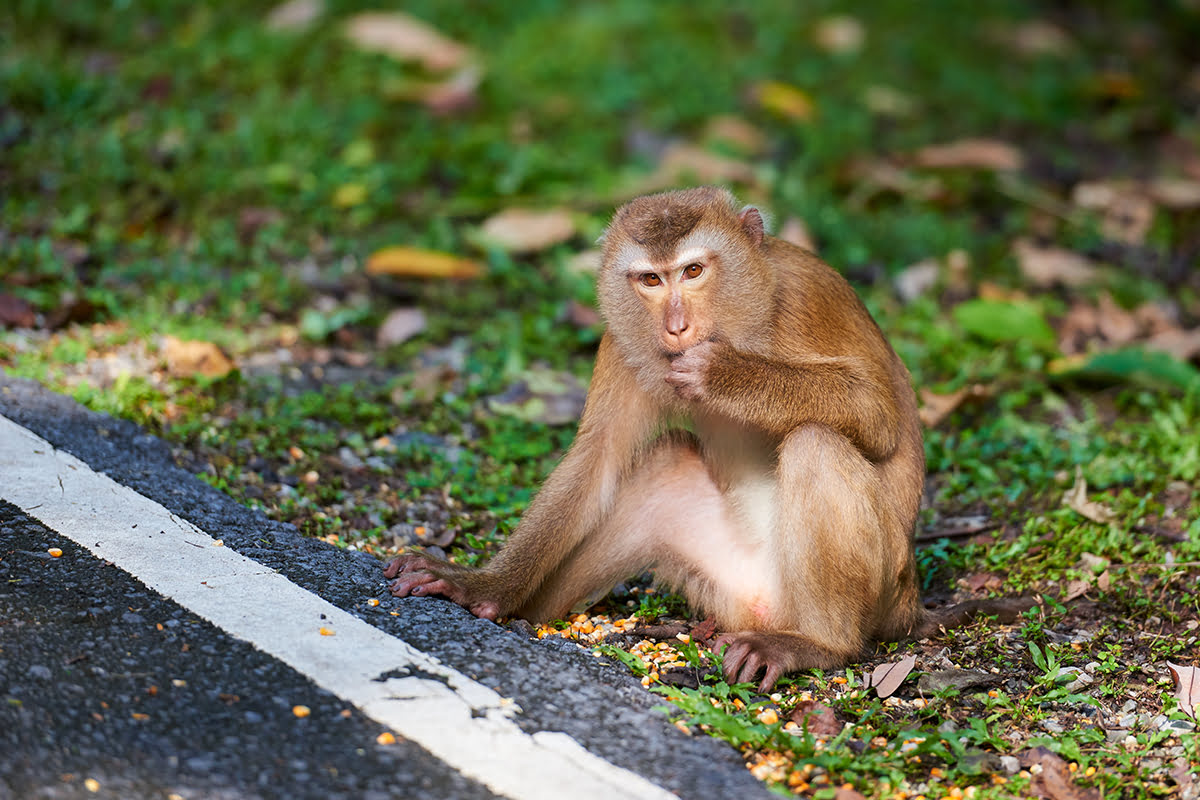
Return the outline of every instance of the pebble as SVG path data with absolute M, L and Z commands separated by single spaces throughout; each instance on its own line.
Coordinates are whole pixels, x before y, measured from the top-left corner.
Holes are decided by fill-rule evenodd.
M 1053 720 L 1048 719 L 1040 721 L 1039 726 L 1044 730 L 1052 734 L 1062 734 L 1066 729 L 1059 723 Z
M 1014 756 L 1005 755 L 1000 757 L 1000 763 L 1003 770 L 1008 774 L 1012 775 L 1017 773 L 1020 769 L 1020 761 Z
M 1137 710 L 1137 702 L 1131 699 L 1124 703 L 1121 710 L 1123 714 L 1129 714 Z
M 35 664 L 30 666 L 28 670 L 28 675 L 32 678 L 40 680 L 51 680 L 53 676 L 51 669 L 43 665 L 39 665 Z

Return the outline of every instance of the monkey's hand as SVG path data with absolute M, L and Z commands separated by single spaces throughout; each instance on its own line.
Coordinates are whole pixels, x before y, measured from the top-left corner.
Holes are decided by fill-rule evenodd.
M 384 569 L 384 577 L 391 580 L 390 589 L 392 595 L 398 597 L 412 596 L 417 597 L 436 595 L 444 597 L 465 608 L 477 617 L 494 620 L 499 616 L 500 604 L 488 591 L 488 582 L 483 572 L 456 565 L 423 553 L 406 553 L 392 560 Z
M 691 401 L 700 401 L 706 396 L 706 376 L 717 348 L 715 342 L 705 341 L 697 344 L 671 359 L 670 368 L 665 379 L 667 383 L 673 387 L 680 398 Z

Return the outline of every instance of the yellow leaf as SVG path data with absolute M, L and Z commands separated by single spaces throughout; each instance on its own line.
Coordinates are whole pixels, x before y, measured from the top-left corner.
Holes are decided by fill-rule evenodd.
M 229 373 L 235 368 L 233 363 L 214 343 L 197 340 L 180 340 L 170 335 L 163 338 L 162 351 L 170 374 L 176 377 L 188 377 L 201 376 L 212 379 L 219 378 Z
M 461 258 L 444 252 L 397 246 L 382 249 L 373 253 L 367 261 L 366 270 L 368 274 L 404 277 L 448 278 L 477 278 L 482 272 L 482 267 L 477 261 Z
M 367 198 L 367 190 L 366 186 L 360 183 L 348 183 L 340 186 L 336 189 L 333 195 L 332 200 L 333 205 L 337 207 L 344 208 L 356 206 L 362 204 Z
M 763 81 L 754 86 L 753 93 L 760 106 L 767 110 L 788 118 L 800 121 L 810 121 L 815 115 L 815 104 L 809 95 L 800 89 L 785 83 L 776 81 Z

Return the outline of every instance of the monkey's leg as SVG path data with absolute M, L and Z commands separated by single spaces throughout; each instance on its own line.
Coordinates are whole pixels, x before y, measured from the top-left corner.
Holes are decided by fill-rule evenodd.
M 534 620 L 560 617 L 581 602 L 610 589 L 617 582 L 650 567 L 668 575 L 667 582 L 682 588 L 689 597 L 688 584 L 697 582 L 712 583 L 707 575 L 725 570 L 726 584 L 731 576 L 747 577 L 761 569 L 750 548 L 731 546 L 734 525 L 726 499 L 713 480 L 695 444 L 680 437 L 665 437 L 618 486 L 610 513 L 592 534 L 577 546 L 518 612 L 519 616 Z M 750 595 L 743 587 L 732 586 L 728 589 Z
M 748 681 L 763 673 L 760 689 L 766 691 L 784 673 L 806 668 L 827 668 L 848 662 L 860 654 L 876 624 L 885 575 L 891 570 L 891 555 L 885 552 L 884 518 L 879 512 L 880 482 L 876 466 L 862 456 L 847 438 L 823 425 L 804 425 L 786 436 L 778 454 L 776 519 L 769 544 L 775 580 L 781 589 L 762 623 L 749 630 L 726 634 L 717 642 L 729 645 L 724 657 L 724 670 L 730 681 Z

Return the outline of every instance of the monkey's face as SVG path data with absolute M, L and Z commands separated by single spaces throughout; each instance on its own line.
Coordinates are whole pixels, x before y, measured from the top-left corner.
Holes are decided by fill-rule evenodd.
M 678 253 L 671 262 L 655 264 L 644 258 L 635 259 L 627 265 L 625 275 L 634 295 L 638 298 L 655 324 L 655 333 L 660 350 L 667 356 L 676 355 L 713 336 L 714 328 L 711 313 L 711 295 L 716 279 L 716 258 L 707 248 L 689 248 Z

